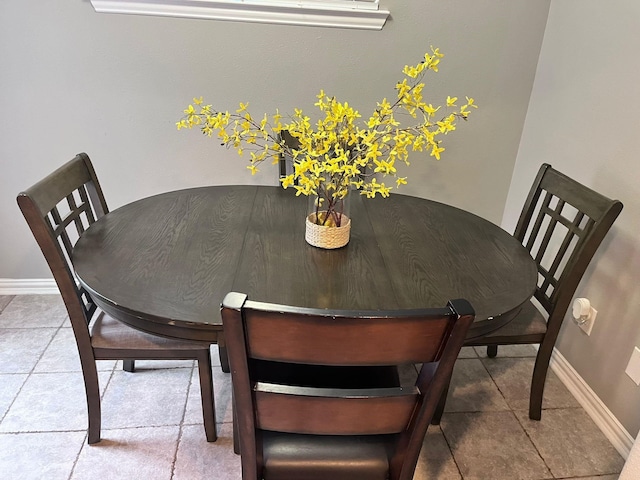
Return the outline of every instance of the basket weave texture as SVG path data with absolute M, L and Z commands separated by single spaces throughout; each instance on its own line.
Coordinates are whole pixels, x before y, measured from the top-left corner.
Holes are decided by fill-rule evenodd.
M 307 217 L 306 222 L 305 240 L 311 245 L 317 247 L 327 249 L 336 249 L 344 246 L 349 242 L 351 222 L 350 218 L 345 215 L 343 217 L 343 224 L 339 227 L 331 227 L 314 224 L 315 214 L 314 212 Z

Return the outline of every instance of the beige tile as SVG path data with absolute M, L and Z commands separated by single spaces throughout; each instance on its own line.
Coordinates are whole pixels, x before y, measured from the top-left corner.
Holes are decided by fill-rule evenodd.
M 475 347 L 462 347 L 458 356 L 458 358 L 462 359 L 465 358 L 478 358 L 478 356 L 474 348 Z
M 0 314 L 4 309 L 11 301 L 14 297 L 15 296 L 9 295 L 0 295 Z
M 499 357 L 492 359 L 482 359 L 483 363 L 512 410 L 523 410 L 529 408 L 529 401 L 531 381 L 535 358 L 508 358 Z M 549 368 L 543 396 L 543 408 L 573 408 L 581 406 L 575 398 L 553 372 Z
M 479 359 L 459 359 L 455 364 L 446 404 L 445 412 L 507 411 L 508 406 L 497 387 Z
M 220 360 L 220 356 L 218 346 L 217 344 L 212 344 L 210 348 L 211 352 L 211 357 L 212 365 L 215 367 L 220 367 L 221 364 Z
M 218 438 L 216 442 L 207 442 L 200 426 L 184 426 L 181 435 L 175 464 L 173 480 L 218 479 L 241 479 L 241 457 L 233 453 L 232 424 L 218 424 Z
M 0 474 L 4 479 L 27 480 L 67 480 L 71 472 L 86 435 L 84 432 L 40 432 L 38 433 L 0 434 Z
M 442 432 L 438 426 L 430 426 L 424 441 L 416 467 L 413 480 L 430 480 L 434 479 L 443 480 L 459 480 L 462 478 L 447 444 Z
M 224 373 L 219 367 L 213 366 L 213 377 L 216 420 L 219 423 L 230 423 L 233 422 L 231 373 Z M 198 371 L 195 367 L 192 374 L 185 415 L 183 420 L 184 425 L 202 425 L 203 419 L 200 388 Z
M 71 373 L 42 373 L 30 375 L 24 384 L 0 425 L 0 432 L 74 431 L 85 431 L 87 427 L 87 416 L 86 399 L 83 378 L 79 372 Z M 110 372 L 99 372 L 99 381 L 102 389 L 108 380 Z
M 103 428 L 109 429 L 171 425 L 179 425 L 183 418 L 187 397 L 188 386 L 191 375 L 191 368 L 137 370 L 133 373 L 126 372 L 116 369 L 103 396 L 102 405 L 102 416 Z
M 480 412 L 478 413 L 450 413 L 443 416 L 441 427 L 462 475 L 465 480 L 536 480 L 553 478 L 520 424 L 512 412 Z
M 56 328 L 46 328 L 24 329 L 0 329 L 0 373 L 30 373 L 55 334 L 57 330 Z
M 529 420 L 527 411 L 519 411 L 515 412 L 522 425 L 556 478 L 617 474 L 621 471 L 624 462 L 622 458 L 587 414 L 580 408 L 570 409 L 559 409 L 545 410 L 540 421 Z
M 166 426 L 162 427 L 134 428 L 106 430 L 103 440 L 93 445 L 84 444 L 71 477 L 72 480 L 111 480 L 136 479 L 170 480 L 172 475 L 172 466 L 179 436 L 179 426 Z
M 80 372 L 81 368 L 80 361 L 73 330 L 65 327 L 58 330 L 35 367 L 34 372 L 38 373 L 53 372 Z M 97 369 L 100 371 L 106 371 L 113 370 L 116 361 L 97 361 Z
M 60 327 L 67 318 L 67 312 L 60 295 L 18 295 L 4 308 L 0 314 L 0 328 L 26 328 L 49 327 Z
M 24 383 L 27 377 L 27 374 L 0 374 L 0 420 L 1 420 L 14 400 L 18 392 Z

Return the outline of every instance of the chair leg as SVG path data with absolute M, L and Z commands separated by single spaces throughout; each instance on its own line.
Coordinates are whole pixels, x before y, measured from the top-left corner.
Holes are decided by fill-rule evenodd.
M 207 349 L 206 353 L 198 357 L 198 365 L 201 393 L 201 398 L 203 413 L 203 418 L 206 437 L 208 442 L 213 442 L 217 440 L 216 422 L 215 415 L 215 405 L 212 375 L 212 369 L 210 351 Z
M 533 420 L 540 420 L 541 418 L 542 403 L 545 384 L 551 355 L 553 350 L 553 343 L 549 346 L 545 345 L 543 341 L 539 348 L 534 367 L 531 386 L 529 412 L 529 418 Z
M 232 400 L 233 422 L 233 443 L 234 453 L 238 455 L 240 454 L 240 448 L 239 437 L 238 426 L 237 411 L 234 397 L 232 392 Z
M 433 415 L 431 421 L 431 425 L 439 425 L 445 408 L 446 404 L 447 397 L 450 385 L 450 378 L 449 381 L 443 390 L 440 398 Z
M 88 417 L 88 444 L 93 444 L 98 443 L 101 439 L 101 405 L 100 392 L 96 365 L 94 359 L 82 363 L 82 368 L 85 387 L 85 391 L 87 403 Z
M 497 355 L 498 350 L 498 346 L 496 345 L 488 345 L 487 348 L 487 357 L 491 358 L 495 358 Z
M 124 371 L 133 373 L 135 370 L 135 360 L 123 360 L 123 369 Z

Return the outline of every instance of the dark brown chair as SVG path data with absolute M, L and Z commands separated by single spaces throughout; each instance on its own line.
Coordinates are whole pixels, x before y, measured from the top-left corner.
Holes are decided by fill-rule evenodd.
M 101 420 L 101 409 L 96 360 L 124 360 L 125 370 L 134 371 L 134 359 L 193 359 L 198 361 L 205 432 L 208 441 L 216 441 L 216 432 L 210 350 L 207 343 L 181 341 L 159 337 L 135 330 L 99 311 L 88 293 L 76 283 L 70 259 L 73 246 L 84 230 L 96 220 L 109 212 L 95 172 L 88 156 L 82 153 L 25 191 L 20 193 L 17 198 L 18 204 L 52 272 L 67 309 L 75 337 L 84 378 L 88 411 L 88 444 L 100 442 Z
M 474 316 L 473 308 L 464 300 L 452 300 L 446 308 L 387 312 L 362 312 L 299 308 L 248 301 L 245 294 L 231 292 L 225 298 L 222 305 L 222 316 L 230 363 L 244 480 L 294 479 L 299 480 L 323 479 L 340 480 L 412 479 L 428 425 Z M 401 384 L 398 366 L 413 366 L 419 362 L 422 366 L 415 382 Z
M 514 236 L 525 246 L 537 263 L 538 273 L 538 284 L 533 297 L 543 309 L 544 315 L 530 300 L 512 321 L 494 333 L 465 342 L 466 346 L 487 346 L 487 355 L 494 358 L 497 354 L 499 345 L 528 344 L 539 344 L 531 385 L 529 411 L 529 418 L 540 421 L 544 388 L 550 359 L 561 326 L 579 283 L 594 254 L 624 206 L 620 201 L 610 199 L 579 183 L 554 169 L 549 164 L 542 164 L 527 198 L 515 230 Z

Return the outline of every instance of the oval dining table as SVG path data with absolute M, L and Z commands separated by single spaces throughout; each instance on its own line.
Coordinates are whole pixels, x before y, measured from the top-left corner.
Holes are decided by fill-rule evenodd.
M 99 307 L 113 317 L 137 329 L 164 336 L 218 343 L 223 370 L 228 371 L 219 303 L 230 290 L 245 293 L 252 300 L 305 307 L 358 310 L 398 310 L 445 306 L 449 299 L 465 298 L 473 305 L 477 318 L 468 333 L 469 339 L 493 331 L 508 322 L 533 295 L 537 277 L 535 262 L 522 245 L 502 228 L 472 213 L 430 200 L 399 194 L 371 199 L 351 195 L 351 239 L 345 247 L 327 251 L 307 244 L 304 238 L 307 197 L 295 197 L 295 190 L 264 186 L 210 186 L 163 193 L 130 203 L 103 216 L 82 234 L 73 251 L 72 260 L 78 280 Z

